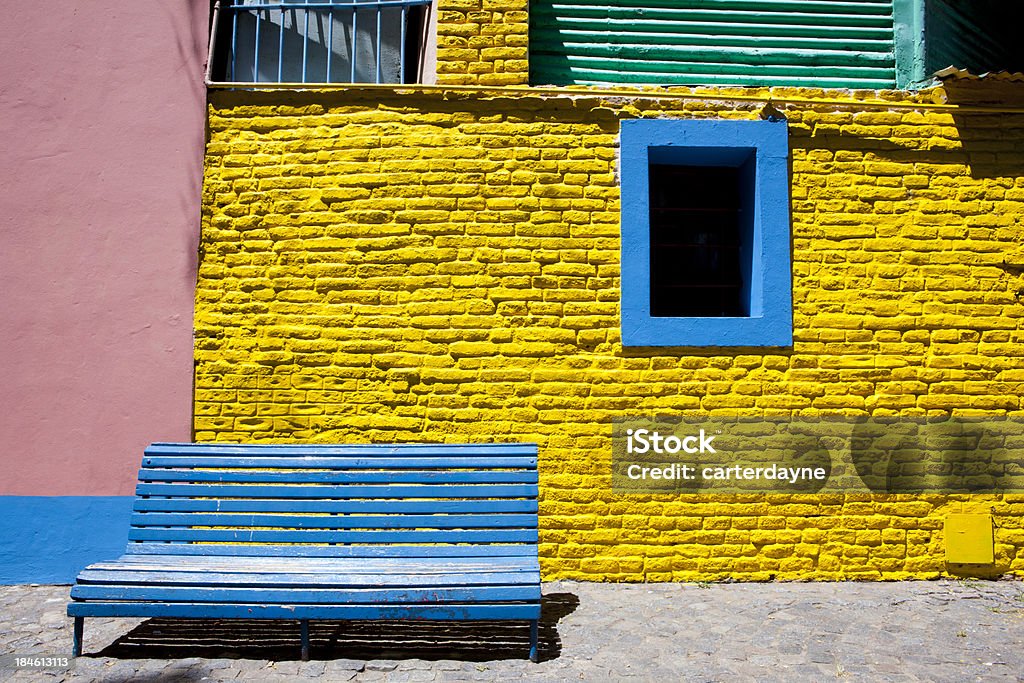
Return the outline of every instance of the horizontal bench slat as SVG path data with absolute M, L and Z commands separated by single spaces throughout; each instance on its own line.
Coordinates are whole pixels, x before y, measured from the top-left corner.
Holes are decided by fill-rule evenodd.
M 88 568 L 77 576 L 78 585 L 149 585 L 214 587 L 219 586 L 261 588 L 284 587 L 331 587 L 339 591 L 377 587 L 397 587 L 410 588 L 511 585 L 526 585 L 539 582 L 539 571 L 525 572 L 471 572 L 440 574 L 394 574 L 379 576 L 364 574 L 341 574 L 325 572 L 298 574 L 292 573 L 274 574 L 215 571 L 158 571 L 104 570 Z
M 130 528 L 128 540 L 151 541 L 229 542 L 244 543 L 356 543 L 379 544 L 402 543 L 482 543 L 536 543 L 538 536 L 536 529 L 464 530 L 417 530 L 333 531 L 301 530 L 297 531 L 246 529 L 242 530 L 226 529 L 157 529 L 147 528 Z
M 293 456 L 298 452 L 304 455 L 312 454 L 318 457 L 329 456 L 357 456 L 364 457 L 369 454 L 392 455 L 403 457 L 427 457 L 458 458 L 468 456 L 490 456 L 497 457 L 521 455 L 538 455 L 538 445 L 529 443 L 487 444 L 352 444 L 346 445 L 328 444 L 244 444 L 210 443 L 154 443 L 145 449 L 145 456 L 172 455 L 196 456 L 211 455 L 274 456 L 278 455 Z
M 169 555 L 125 554 L 116 560 L 91 564 L 85 571 L 209 571 L 227 573 L 293 573 L 304 574 L 324 571 L 333 574 L 364 574 L 381 577 L 398 574 L 445 574 L 481 571 L 505 573 L 526 571 L 535 573 L 539 571 L 539 562 L 534 556 L 429 557 L 410 558 L 396 557 L 310 557 L 199 555 Z
M 380 604 L 467 602 L 500 602 L 540 600 L 540 589 L 536 586 L 499 586 L 453 587 L 443 586 L 404 588 L 347 588 L 344 592 L 331 588 L 206 587 L 197 586 L 107 585 L 76 585 L 71 592 L 71 598 L 86 600 L 233 603 L 267 602 L 271 603 L 320 604 Z
M 137 555 L 195 555 L 233 557 L 333 557 L 356 558 L 412 558 L 435 557 L 537 557 L 537 547 L 535 543 L 523 544 L 446 546 L 438 545 L 358 545 L 354 546 L 308 545 L 261 545 L 202 544 L 148 542 L 129 542 L 125 553 Z
M 138 566 L 157 569 L 175 569 L 181 567 L 191 570 L 214 568 L 224 568 L 230 571 L 265 571 L 305 573 L 311 571 L 327 570 L 339 573 L 347 572 L 358 573 L 413 571 L 422 572 L 450 570 L 454 567 L 472 567 L 489 568 L 495 571 L 537 571 L 539 564 L 537 557 L 514 555 L 480 555 L 487 549 L 474 548 L 479 555 L 468 557 L 311 557 L 261 556 L 241 557 L 234 555 L 175 555 L 127 554 L 109 562 L 96 562 L 85 568 L 91 569 L 102 565 L 106 568 L 129 568 Z
M 343 487 L 312 485 L 284 485 L 178 484 L 174 483 L 162 484 L 140 483 L 136 489 L 137 495 L 153 495 L 173 497 L 240 498 L 358 498 L 389 499 L 430 498 L 480 498 L 537 497 L 537 485 L 524 484 L 518 485 L 455 485 L 447 486 L 425 485 L 420 486 L 348 485 Z
M 134 505 L 134 511 L 189 512 L 273 512 L 349 514 L 353 513 L 424 514 L 447 514 L 470 513 L 479 511 L 491 513 L 537 513 L 538 501 L 521 499 L 495 500 L 380 500 L 371 499 L 339 500 L 211 499 L 190 499 L 136 498 Z
M 368 606 L 338 605 L 209 604 L 205 603 L 185 603 L 71 602 L 68 606 L 68 616 L 97 617 L 158 617 L 215 619 L 220 618 L 291 619 L 416 620 L 492 620 L 507 619 L 534 620 L 540 618 L 540 604 L 536 604 L 408 605 Z
M 426 575 L 479 572 L 507 573 L 540 571 L 537 559 L 514 557 L 473 558 L 291 558 L 253 557 L 124 555 L 116 561 L 95 563 L 87 567 L 85 571 L 218 572 L 222 573 L 267 574 L 307 574 L 317 572 L 334 574 L 369 575 L 378 578 L 393 575 Z
M 507 468 L 536 469 L 538 460 L 533 456 L 499 456 L 487 457 L 467 456 L 455 459 L 436 457 L 322 457 L 312 456 L 276 457 L 226 456 L 164 456 L 143 458 L 143 467 L 164 468 L 199 467 L 212 468 L 255 468 L 304 469 L 432 469 L 457 470 L 461 469 L 486 470 Z
M 536 470 L 505 470 L 467 471 L 413 470 L 311 471 L 299 470 L 285 471 L 251 470 L 247 471 L 225 470 L 198 470 L 142 469 L 139 473 L 139 480 L 149 482 L 224 482 L 277 483 L 385 484 L 408 483 L 424 484 L 491 483 L 538 483 L 538 474 Z
M 488 529 L 536 527 L 537 516 L 526 514 L 424 515 L 369 515 L 347 516 L 270 514 L 202 513 L 134 513 L 131 517 L 131 526 L 136 527 L 164 526 L 269 527 L 312 529 L 402 529 L 406 528 L 423 529 Z
M 528 585 L 539 581 L 539 572 L 472 572 L 441 574 L 422 574 L 373 576 L 368 574 L 343 574 L 324 572 L 297 574 L 259 574 L 240 572 L 208 571 L 178 572 L 158 571 L 104 570 L 89 568 L 81 572 L 77 578 L 78 585 L 123 585 L 127 584 L 148 585 L 213 587 L 217 586 L 261 588 L 282 587 L 331 587 L 339 591 L 378 587 L 401 587 L 405 588 L 516 585 Z

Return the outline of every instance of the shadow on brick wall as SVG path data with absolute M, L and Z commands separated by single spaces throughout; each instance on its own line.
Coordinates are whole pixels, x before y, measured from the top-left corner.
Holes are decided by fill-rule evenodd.
M 948 103 L 958 105 L 967 109 L 973 107 L 988 107 L 1019 110 L 1023 113 L 967 111 L 953 114 L 954 123 L 959 132 L 963 148 L 967 154 L 971 177 L 977 178 L 1018 177 L 1024 176 L 1024 82 L 983 79 L 946 82 L 944 86 Z
M 951 113 L 955 136 L 951 136 L 948 127 L 932 121 L 905 122 L 893 126 L 894 135 L 876 135 L 867 128 L 862 132 L 855 126 L 836 127 L 823 133 L 815 125 L 808 128 L 791 128 L 791 146 L 797 149 L 853 152 L 871 156 L 876 161 L 884 162 L 966 166 L 967 176 L 976 180 L 1001 178 L 1013 180 L 1024 176 L 1024 81 L 1012 89 L 1005 87 L 997 89 L 1005 94 L 997 98 L 993 93 L 998 91 L 977 81 L 975 85 L 963 84 L 946 88 L 948 103 L 963 106 L 963 111 L 943 111 L 939 114 Z M 999 107 L 1004 110 L 983 111 L 982 107 Z M 1020 109 L 1019 113 L 1004 109 Z

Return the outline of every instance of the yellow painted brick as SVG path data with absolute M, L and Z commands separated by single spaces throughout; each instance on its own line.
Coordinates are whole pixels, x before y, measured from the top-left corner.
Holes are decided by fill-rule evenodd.
M 769 499 L 752 504 L 721 496 L 690 502 L 612 496 L 607 472 L 608 426 L 614 416 L 656 410 L 880 412 L 1019 411 L 1022 371 L 1019 289 L 1002 260 L 1021 240 L 1022 184 L 1010 176 L 982 177 L 966 167 L 950 115 L 909 110 L 823 111 L 813 106 L 792 107 L 794 349 L 790 352 L 655 350 L 638 355 L 620 346 L 618 119 L 651 116 L 749 116 L 720 99 L 634 103 L 467 95 L 446 102 L 439 94 L 389 94 L 282 94 L 280 104 L 254 104 L 239 93 L 213 93 L 204 197 L 203 248 L 196 299 L 196 438 L 211 440 L 524 440 L 540 443 L 542 567 L 546 578 L 657 580 L 934 577 L 943 573 L 942 518 L 963 502 L 941 496 L 880 501 Z M 443 0 L 439 14 L 439 80 L 448 83 L 526 83 L 527 5 L 521 0 Z M 1000 571 L 1024 572 L 1023 501 L 998 501 Z M 856 136 L 889 134 L 893 144 L 929 152 L 927 161 L 879 152 Z M 803 126 L 815 128 L 814 149 L 803 149 Z

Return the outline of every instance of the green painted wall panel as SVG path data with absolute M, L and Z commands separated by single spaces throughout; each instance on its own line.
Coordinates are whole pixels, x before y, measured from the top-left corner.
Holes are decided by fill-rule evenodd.
M 829 2 L 798 0 L 619 0 L 612 6 L 589 0 L 530 0 L 530 52 L 531 80 L 534 84 L 673 84 L 800 85 L 847 88 L 890 88 L 896 85 L 893 0 L 853 0 Z

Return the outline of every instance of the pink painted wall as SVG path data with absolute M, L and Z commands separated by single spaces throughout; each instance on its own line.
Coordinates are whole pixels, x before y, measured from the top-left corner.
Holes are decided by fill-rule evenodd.
M 26 2 L 5 9 L 0 32 L 0 303 L 0 495 L 129 495 L 144 446 L 154 440 L 189 440 L 191 424 L 192 318 L 199 220 L 205 97 L 203 81 L 209 7 L 207 0 L 161 0 L 157 2 L 81 0 L 54 4 Z

